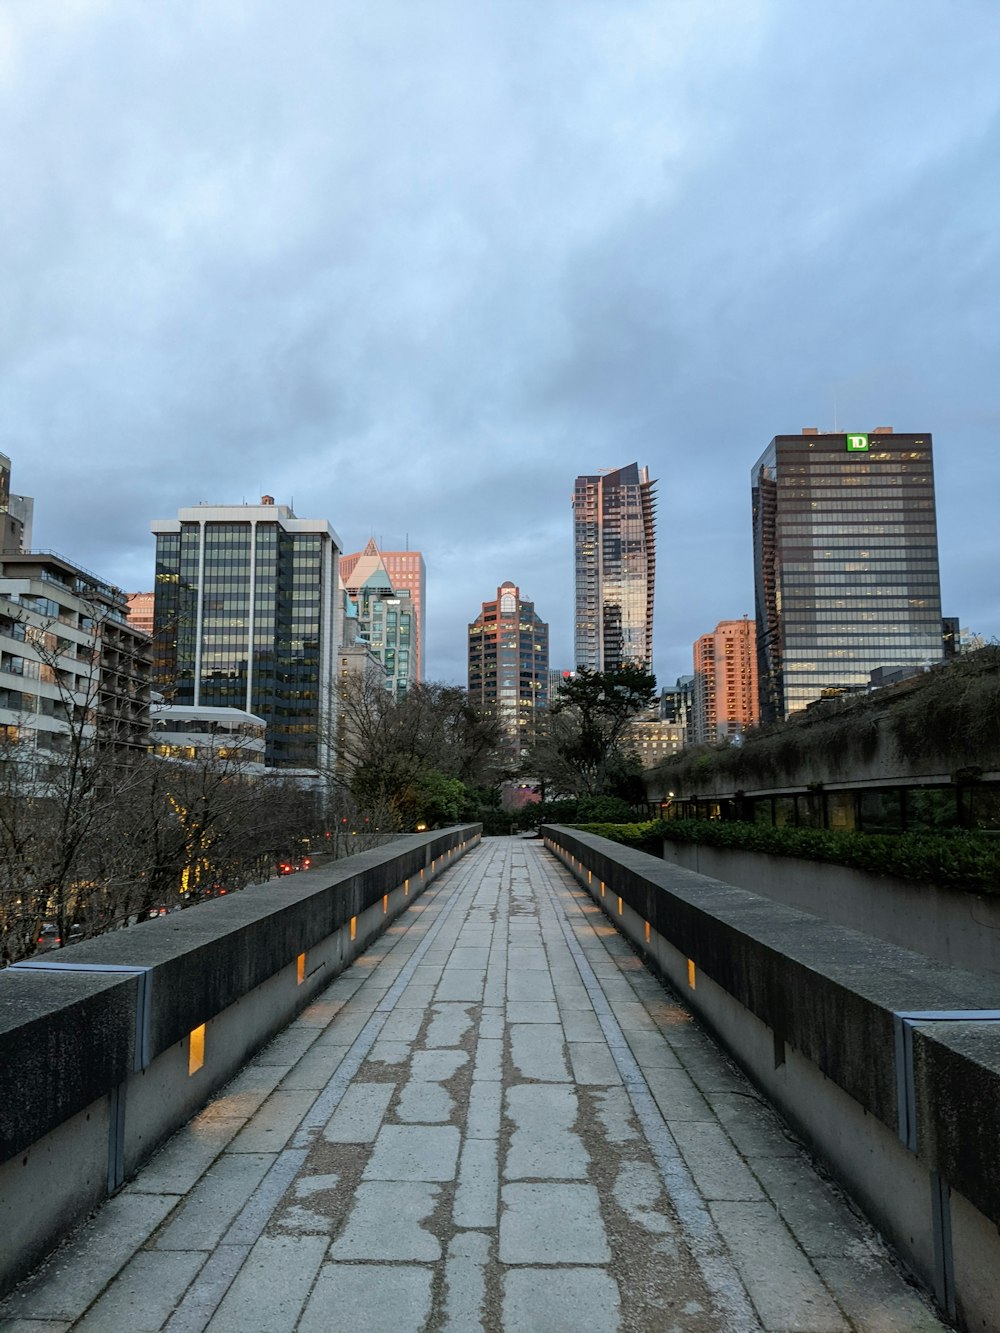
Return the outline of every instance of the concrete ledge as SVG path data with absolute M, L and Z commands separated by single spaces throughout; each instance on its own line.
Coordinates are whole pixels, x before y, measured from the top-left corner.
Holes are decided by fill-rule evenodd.
M 619 927 L 649 956 L 811 1146 L 826 1159 L 948 1313 L 969 1328 L 1000 1328 L 1000 1290 L 981 1278 L 983 1263 L 1000 1272 L 1000 1173 L 996 1151 L 1000 1112 L 1000 982 L 952 967 L 601 838 L 558 826 L 542 826 L 543 837 Z
M 0 1249 L 0 1296 L 21 1278 L 71 1226 L 135 1172 L 144 1160 L 401 913 L 439 873 L 480 839 L 479 824 L 400 838 L 388 846 L 88 942 L 0 972 L 0 1232 L 8 1241 Z
M 950 965 L 1000 977 L 1000 896 L 950 890 L 820 862 L 664 840 L 663 860 L 723 881 L 912 950 Z

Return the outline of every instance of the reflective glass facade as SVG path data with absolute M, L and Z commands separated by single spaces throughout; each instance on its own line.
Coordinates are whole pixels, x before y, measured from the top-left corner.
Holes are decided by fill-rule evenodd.
M 314 768 L 325 762 L 330 730 L 332 649 L 341 638 L 335 536 L 327 524 L 297 519 L 285 506 L 263 505 L 182 510 L 177 522 L 156 523 L 157 551 L 154 617 L 156 683 L 171 703 L 191 706 L 240 708 L 266 719 L 268 766 Z
M 758 670 L 762 722 L 782 718 L 820 697 L 826 687 L 865 686 L 874 668 L 928 664 L 943 657 L 938 557 L 931 435 L 880 432 L 863 435 L 805 433 L 775 438 L 753 468 L 752 483 Z
M 655 483 L 649 480 L 647 468 L 634 464 L 605 474 L 577 476 L 573 498 L 576 588 L 575 665 L 595 670 L 611 670 L 627 663 L 651 667 L 655 562 Z

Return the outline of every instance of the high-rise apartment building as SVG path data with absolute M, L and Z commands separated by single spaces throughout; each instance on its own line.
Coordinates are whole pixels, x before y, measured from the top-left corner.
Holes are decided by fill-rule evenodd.
M 821 433 L 814 429 L 775 437 L 753 468 L 752 483 L 758 670 L 762 722 L 783 718 L 821 697 L 825 689 L 865 685 L 876 667 L 920 666 L 942 660 L 943 651 L 931 434 L 898 434 L 884 426 L 866 434 Z
M 412 603 L 415 633 L 414 646 L 415 650 L 412 679 L 417 682 L 425 680 L 426 624 L 426 567 L 421 552 L 412 550 L 396 551 L 381 551 L 371 538 L 363 551 L 342 556 L 340 562 L 341 578 L 346 588 L 351 585 L 357 564 L 363 558 L 374 554 L 379 557 L 389 578 L 395 596 L 408 595 Z
M 694 676 L 691 739 L 696 742 L 718 743 L 728 740 L 759 720 L 755 626 L 748 617 L 720 622 L 712 633 L 701 636 L 694 644 Z
M 151 591 L 127 594 L 129 610 L 129 620 L 136 628 L 147 634 L 152 635 L 154 624 L 155 593 Z
M 632 464 L 614 471 L 576 477 L 573 499 L 576 590 L 575 665 L 601 671 L 631 664 L 651 669 L 655 560 L 655 481 L 649 481 L 648 468 Z
M 515 761 L 537 733 L 541 712 L 548 707 L 549 691 L 548 625 L 537 616 L 533 603 L 522 599 L 518 587 L 508 580 L 498 588 L 495 600 L 484 602 L 479 615 L 468 627 L 468 694 L 470 702 L 487 715 L 498 719 L 507 738 L 511 756 Z
M 0 557 L 0 738 L 22 743 L 24 755 L 40 764 L 59 761 L 69 750 L 74 729 L 78 740 L 124 754 L 145 752 L 149 736 L 150 682 L 150 650 L 148 638 L 128 623 L 126 594 L 55 553 L 5 552 Z
M 329 771 L 335 759 L 335 691 L 336 651 L 341 641 L 343 610 L 338 575 L 339 539 L 326 520 L 297 518 L 290 508 L 265 495 L 259 505 L 203 506 L 181 509 L 176 519 L 153 521 L 156 549 L 154 669 L 157 687 L 171 704 L 239 708 L 265 720 L 268 767 Z

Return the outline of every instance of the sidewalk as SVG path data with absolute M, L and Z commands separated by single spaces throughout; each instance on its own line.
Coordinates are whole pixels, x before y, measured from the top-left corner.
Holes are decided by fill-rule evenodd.
M 753 1091 L 539 842 L 489 838 L 444 874 L 381 939 L 260 1055 L 1 1308 L 3 1332 L 251 1333 L 470 1330 L 709 1332 L 923 1333 L 944 1328 L 892 1266 L 879 1242 L 816 1171 Z

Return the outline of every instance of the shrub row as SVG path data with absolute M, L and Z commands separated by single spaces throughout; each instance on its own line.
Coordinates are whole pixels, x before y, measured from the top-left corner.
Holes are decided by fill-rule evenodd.
M 654 854 L 661 852 L 661 839 L 840 864 L 866 872 L 972 892 L 1000 893 L 1000 840 L 962 830 L 931 834 L 876 834 L 761 825 L 732 821 L 674 820 L 622 825 L 591 824 L 582 827 L 587 831 Z

